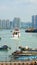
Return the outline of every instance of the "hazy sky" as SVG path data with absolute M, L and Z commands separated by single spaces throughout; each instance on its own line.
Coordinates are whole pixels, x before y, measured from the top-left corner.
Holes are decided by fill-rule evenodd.
M 13 20 L 14 17 L 19 17 L 22 21 L 26 22 L 30 22 L 29 21 L 31 22 L 31 17 L 33 15 L 37 15 L 37 0 L 0 0 L 0 19 L 6 19 Z

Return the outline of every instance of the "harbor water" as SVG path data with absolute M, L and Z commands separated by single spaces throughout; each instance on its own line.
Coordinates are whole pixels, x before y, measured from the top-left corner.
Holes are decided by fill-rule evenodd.
M 27 33 L 26 34 L 25 29 L 21 29 L 20 32 L 20 37 L 17 39 L 13 39 L 12 33 L 11 30 L 0 30 L 0 35 L 1 39 L 0 42 L 0 46 L 2 46 L 6 44 L 7 45 L 12 48 L 10 49 L 12 50 L 5 51 L 1 51 L 0 49 L 0 61 L 10 61 L 10 57 L 11 53 L 12 53 L 17 50 L 19 50 L 18 46 L 19 47 L 20 46 L 24 47 L 28 46 L 30 48 L 37 48 L 37 33 Z M 29 57 L 30 58 L 33 56 Z M 13 31 L 13 30 L 12 29 L 12 31 Z M 21 56 L 21 58 L 22 58 L 22 57 Z M 25 58 L 26 58 L 26 57 L 25 56 Z M 19 59 L 20 59 L 20 58 L 19 57 Z

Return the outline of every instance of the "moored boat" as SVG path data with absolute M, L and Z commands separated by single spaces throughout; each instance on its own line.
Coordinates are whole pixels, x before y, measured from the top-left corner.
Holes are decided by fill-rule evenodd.
M 33 49 L 34 48 L 30 48 L 27 46 L 25 47 L 19 46 L 19 49 L 22 51 L 37 51 L 37 48 Z
M 33 49 L 28 47 L 27 45 L 25 48 L 21 47 L 19 47 L 20 49 L 20 51 L 18 50 L 12 53 L 12 54 L 14 57 L 15 58 L 19 57 L 20 56 L 31 56 L 35 55 L 33 56 L 37 55 L 37 49 Z

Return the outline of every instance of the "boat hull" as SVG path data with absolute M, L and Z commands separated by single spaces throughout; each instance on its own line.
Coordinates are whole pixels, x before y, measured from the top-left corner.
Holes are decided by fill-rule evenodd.
M 0 51 L 5 51 L 9 49 L 7 48 L 11 49 L 6 45 L 2 45 L 4 46 L 0 47 Z
M 16 36 L 15 34 L 11 36 L 14 38 L 19 38 L 20 36 L 20 32 L 18 36 L 18 33 Z
M 1 48 L 0 47 L 0 51 L 5 51 L 9 49 Z
M 37 33 L 37 32 L 36 28 L 35 30 L 27 30 L 24 32 L 30 32 Z

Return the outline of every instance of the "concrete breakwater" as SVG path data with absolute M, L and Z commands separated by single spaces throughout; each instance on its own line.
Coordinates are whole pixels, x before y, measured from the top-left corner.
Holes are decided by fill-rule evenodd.
M 36 64 L 37 65 L 37 61 L 15 61 L 13 62 L 0 62 L 0 65 L 32 65 L 30 64 L 35 65 Z

